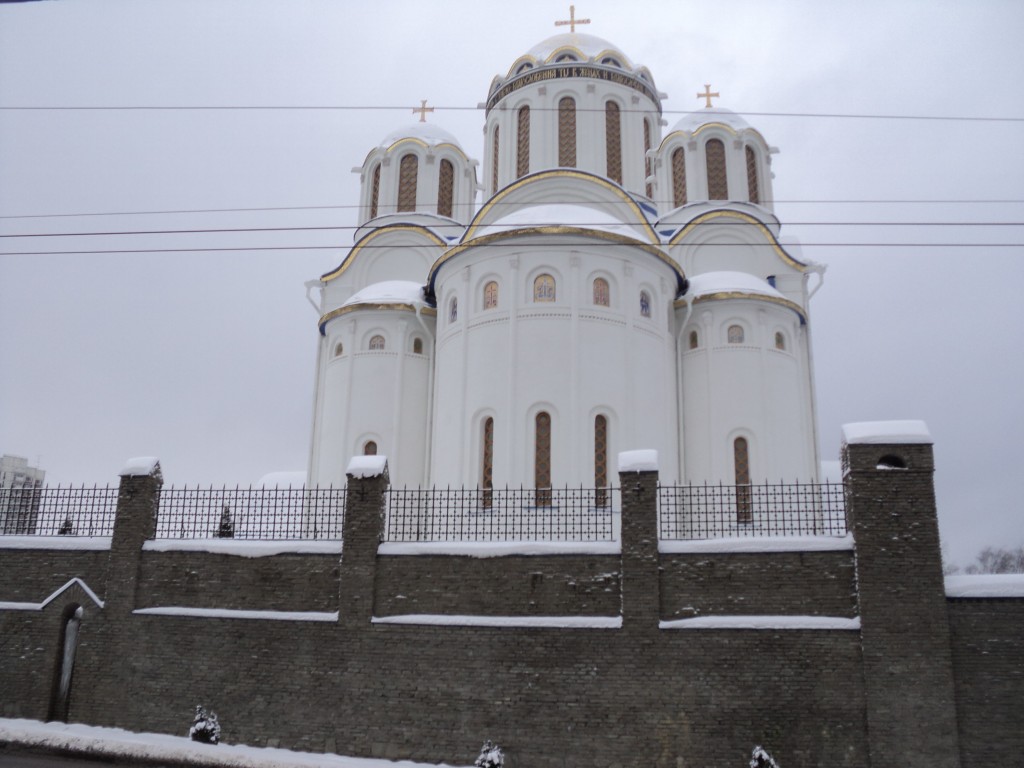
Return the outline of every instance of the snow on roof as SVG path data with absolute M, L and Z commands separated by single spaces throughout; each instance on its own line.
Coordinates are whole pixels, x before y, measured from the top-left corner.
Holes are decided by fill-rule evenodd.
M 843 443 L 848 444 L 932 444 L 933 440 L 924 421 L 918 420 L 893 420 L 886 421 L 851 423 L 843 425 Z
M 430 146 L 435 146 L 447 143 L 462 149 L 461 144 L 455 136 L 436 124 L 427 122 L 416 122 L 391 132 L 380 142 L 379 147 L 386 149 L 395 143 L 404 139 L 411 138 L 418 139 Z
M 386 456 L 380 455 L 374 455 L 370 456 L 362 455 L 352 457 L 346 470 L 347 475 L 354 478 L 370 478 L 379 476 L 385 473 L 387 464 Z
M 593 35 L 580 33 L 562 33 L 548 38 L 531 48 L 526 55 L 544 62 L 557 50 L 568 47 L 572 47 L 577 49 L 591 60 L 602 54 L 615 56 L 623 67 L 632 69 L 632 64 L 629 59 L 617 46 L 602 38 Z
M 711 123 L 723 123 L 737 131 L 741 131 L 751 127 L 745 119 L 731 110 L 719 107 L 712 107 L 700 109 L 685 115 L 675 124 L 670 132 L 683 131 L 691 133 L 701 126 Z
M 345 302 L 343 306 L 363 304 L 401 303 L 418 304 L 425 304 L 422 292 L 422 286 L 419 282 L 394 280 L 396 281 L 385 281 L 369 285 L 356 293 Z
M 119 474 L 119 476 L 148 476 L 159 472 L 159 461 L 157 457 L 135 457 L 128 460 Z
M 977 598 L 1024 597 L 1024 574 L 979 574 L 975 575 L 957 575 L 945 577 L 945 592 L 948 597 Z
M 257 482 L 256 488 L 300 488 L 306 485 L 306 472 L 303 470 L 285 471 L 272 472 L 265 475 Z
M 658 452 L 654 449 L 641 449 L 639 450 L 626 451 L 618 453 L 618 466 L 619 472 L 645 472 L 658 471 Z
M 776 298 L 785 298 L 782 294 L 762 279 L 747 273 L 726 271 L 704 273 L 689 277 L 689 288 L 686 294 L 694 298 L 704 295 L 720 293 L 742 293 L 769 296 Z
M 621 219 L 605 211 L 592 207 L 563 203 L 553 203 L 544 205 L 516 207 L 516 209 L 502 215 L 484 228 L 483 233 L 489 234 L 529 227 L 562 226 L 572 226 L 599 231 L 614 233 L 635 238 L 637 234 L 636 228 L 643 225 L 639 221 L 635 224 L 622 223 Z

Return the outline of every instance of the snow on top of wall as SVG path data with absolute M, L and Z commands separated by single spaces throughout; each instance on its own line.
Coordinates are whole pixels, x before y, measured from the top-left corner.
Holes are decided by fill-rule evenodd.
M 400 624 L 446 626 L 501 627 L 581 628 L 612 629 L 622 628 L 622 616 L 504 616 L 421 614 L 409 614 L 383 617 L 372 617 L 372 623 L 381 624 Z
M 619 555 L 621 550 L 620 541 L 596 542 L 520 540 L 522 541 L 452 541 L 430 542 L 403 542 L 381 543 L 378 548 L 378 556 L 413 556 L 417 555 L 454 556 L 485 558 L 508 556 L 581 555 Z
M 974 575 L 955 575 L 945 577 L 945 589 L 947 597 L 979 598 L 1024 597 L 1024 574 L 978 574 Z
M 626 451 L 618 453 L 618 472 L 645 472 L 658 471 L 658 452 L 654 449 L 641 449 L 639 450 Z
M 823 616 L 775 615 L 716 615 L 658 622 L 660 629 L 742 629 L 765 630 L 860 630 L 860 617 L 851 618 Z
M 128 460 L 118 475 L 122 477 L 127 476 L 148 476 L 153 474 L 159 469 L 159 461 L 157 457 L 135 457 Z
M 65 536 L 57 535 L 51 536 L 29 535 L 5 535 L 0 538 L 0 549 L 14 549 L 95 550 L 110 550 L 112 536 Z
M 893 420 L 891 421 L 861 422 L 844 424 L 842 428 L 843 434 L 843 443 L 848 444 L 932 444 L 933 440 L 925 422 L 921 420 Z
M 746 536 L 726 537 L 698 540 L 659 540 L 659 552 L 663 554 L 719 553 L 780 552 L 795 551 L 848 551 L 854 548 L 853 536 L 848 534 L 844 536 Z
M 387 456 L 379 455 L 368 456 L 364 455 L 352 456 L 346 471 L 347 475 L 354 478 L 368 478 L 380 476 L 385 473 L 387 464 Z
M 143 550 L 160 552 L 181 551 L 202 552 L 231 555 L 249 558 L 272 556 L 285 553 L 318 554 L 341 554 L 342 544 L 339 540 L 243 540 L 228 538 L 207 538 L 205 539 L 160 539 L 148 540 L 143 543 Z
M 712 271 L 689 277 L 689 288 L 686 295 L 695 298 L 700 296 L 721 293 L 742 293 L 767 296 L 775 298 L 785 298 L 782 294 L 762 279 L 746 273 L 729 271 Z
M 379 282 L 369 285 L 356 293 L 341 306 L 349 306 L 363 304 L 396 303 L 425 304 L 423 296 L 421 283 L 410 281 L 395 280 Z
M 298 470 L 294 471 L 284 471 L 272 472 L 265 475 L 257 482 L 256 487 L 261 488 L 281 489 L 294 488 L 298 489 L 304 487 L 306 483 L 307 476 L 305 470 Z
M 336 622 L 339 616 L 338 612 L 307 612 L 213 608 L 205 608 L 185 606 L 169 606 L 165 607 L 152 607 L 133 610 L 133 614 L 146 615 L 179 616 L 206 618 L 216 618 L 311 622 Z
M 63 593 L 74 585 L 78 585 L 85 593 L 98 607 L 103 608 L 105 604 L 87 584 L 80 578 L 74 577 L 52 593 L 42 601 L 38 603 L 22 602 L 0 602 L 0 609 L 9 610 L 22 610 L 41 611 Z
M 75 751 L 89 755 L 128 758 L 155 762 L 209 766 L 221 768 L 414 768 L 431 764 L 368 758 L 354 758 L 337 755 L 300 752 L 277 748 L 260 748 L 222 742 L 216 745 L 193 742 L 188 737 L 151 733 L 136 733 L 120 729 L 54 722 L 43 722 L 20 719 L 0 719 L 0 742 L 10 742 L 26 746 Z M 444 764 L 437 764 L 437 768 L 449 768 Z

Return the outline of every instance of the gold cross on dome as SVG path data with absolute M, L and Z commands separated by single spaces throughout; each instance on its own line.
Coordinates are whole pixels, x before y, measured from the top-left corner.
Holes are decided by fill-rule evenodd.
M 561 26 L 570 25 L 570 33 L 575 33 L 575 27 L 578 23 L 580 25 L 591 24 L 591 19 L 575 19 L 575 5 L 570 5 L 570 20 L 558 20 L 555 22 L 555 26 Z
M 720 98 L 720 94 L 717 92 L 710 92 L 710 84 L 705 84 L 705 92 L 696 94 L 697 98 L 704 98 L 706 101 L 705 108 L 712 108 L 713 106 L 711 99 L 714 98 Z
M 412 114 L 419 114 L 420 118 L 419 122 L 426 122 L 426 113 L 430 112 L 431 113 L 436 110 L 432 107 L 426 107 L 427 99 L 421 99 L 421 107 L 412 109 Z

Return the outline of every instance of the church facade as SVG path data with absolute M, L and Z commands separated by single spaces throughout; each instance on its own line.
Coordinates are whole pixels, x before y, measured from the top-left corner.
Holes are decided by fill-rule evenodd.
M 486 103 L 482 168 L 450 133 L 427 121 L 393 133 L 368 153 L 360 170 L 361 208 L 354 244 L 337 267 L 322 276 L 310 485 L 345 484 L 345 468 L 354 454 L 387 454 L 392 480 L 399 486 L 531 487 L 605 487 L 615 469 L 607 458 L 627 449 L 657 449 L 665 478 L 682 482 L 816 481 L 818 466 L 808 304 L 824 270 L 780 240 L 780 223 L 773 211 L 771 156 L 776 150 L 740 116 L 712 105 L 713 94 L 705 87 L 705 106 L 663 132 L 662 99 L 650 72 L 606 40 L 576 32 L 549 37 L 492 80 Z

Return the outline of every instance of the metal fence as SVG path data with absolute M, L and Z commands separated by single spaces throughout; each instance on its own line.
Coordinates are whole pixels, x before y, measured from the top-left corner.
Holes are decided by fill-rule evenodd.
M 678 540 L 755 536 L 841 536 L 847 533 L 844 486 L 840 483 L 804 484 L 765 484 L 748 485 L 712 485 L 660 486 L 658 495 L 659 535 L 661 539 Z
M 57 486 L 26 489 L 0 489 L 0 535 L 79 536 L 112 536 L 118 494 L 118 487 L 65 487 Z
M 205 488 L 170 488 L 161 490 L 155 538 L 228 538 L 254 540 L 314 539 L 340 540 L 342 536 L 346 492 L 344 488 Z
M 384 540 L 390 542 L 485 541 L 613 541 L 616 537 L 615 515 L 620 508 L 618 488 L 509 489 L 397 489 L 388 489 Z

